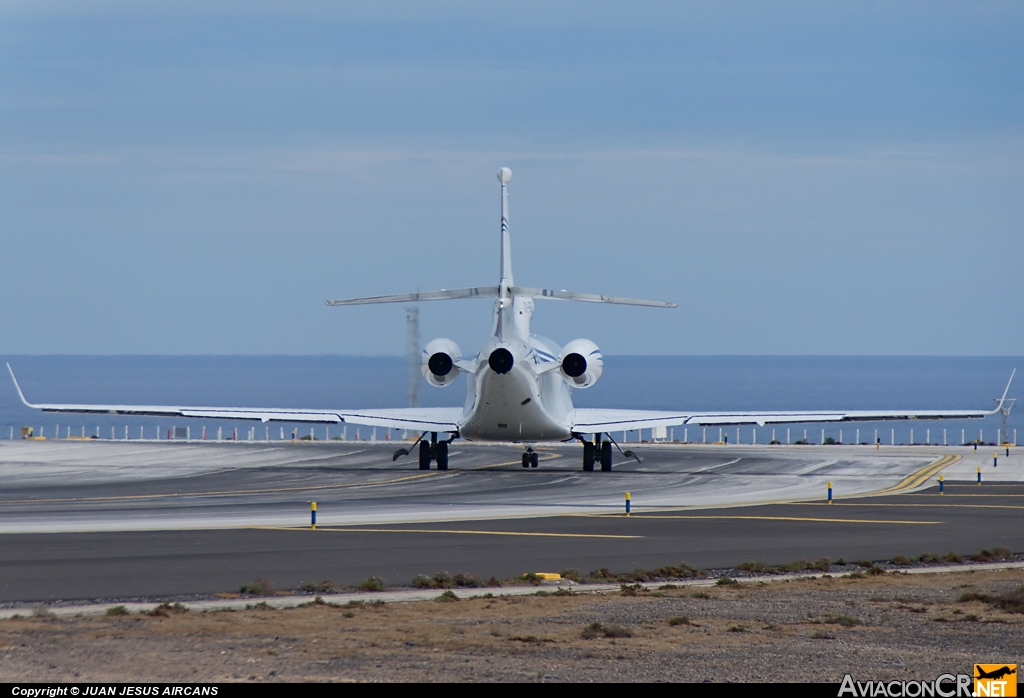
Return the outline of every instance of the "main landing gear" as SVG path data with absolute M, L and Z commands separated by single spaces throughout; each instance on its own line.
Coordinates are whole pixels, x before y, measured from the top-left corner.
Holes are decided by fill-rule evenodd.
M 453 435 L 447 440 L 438 441 L 437 432 L 431 432 L 429 442 L 424 439 L 426 432 L 409 448 L 400 448 L 393 454 L 393 461 L 408 454 L 419 444 L 419 470 L 429 470 L 432 462 L 437 462 L 437 470 L 445 472 L 448 468 L 448 448 L 451 441 L 458 437 L 458 433 Z
M 595 462 L 600 462 L 602 472 L 612 472 L 612 449 L 613 445 L 623 456 L 636 460 L 638 464 L 642 461 L 632 450 L 623 450 L 608 434 L 608 440 L 602 442 L 602 434 L 596 433 L 593 442 L 588 441 L 579 434 L 573 434 L 583 445 L 583 472 L 594 472 Z
M 539 463 L 539 456 L 532 448 L 528 448 L 526 452 L 522 456 L 522 468 L 537 468 Z
M 448 468 L 448 441 L 437 441 L 437 432 L 432 432 L 430 442 L 423 440 L 420 441 L 419 453 L 419 470 L 429 470 L 432 461 L 436 461 L 438 471 L 446 471 Z
M 593 472 L 596 461 L 600 462 L 602 472 L 612 472 L 612 445 L 611 441 L 601 441 L 601 434 L 596 434 L 593 442 L 587 441 L 580 437 L 583 447 L 583 472 Z

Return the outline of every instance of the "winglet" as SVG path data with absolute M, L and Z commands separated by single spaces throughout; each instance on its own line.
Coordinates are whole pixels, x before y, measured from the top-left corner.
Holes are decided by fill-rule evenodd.
M 19 396 L 24 405 L 30 408 L 37 409 L 37 406 L 32 404 L 27 401 L 21 389 L 11 368 L 9 362 L 6 365 Z
M 998 406 L 994 412 L 1001 410 L 1006 399 L 1008 392 L 1016 371 L 1016 369 L 1013 369 L 1009 380 L 1002 396 L 999 400 Z

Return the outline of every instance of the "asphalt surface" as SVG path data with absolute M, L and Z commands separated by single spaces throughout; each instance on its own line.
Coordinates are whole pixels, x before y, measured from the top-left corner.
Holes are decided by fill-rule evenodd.
M 614 473 L 582 473 L 579 444 L 542 448 L 540 468 L 523 470 L 520 447 L 462 444 L 452 447 L 450 471 L 419 471 L 414 457 L 391 461 L 397 443 L 266 443 L 22 442 L 0 442 L 0 533 L 197 529 L 266 525 L 291 526 L 308 521 L 310 502 L 316 500 L 321 524 L 357 524 L 515 517 L 620 510 L 628 490 L 636 507 L 709 506 L 781 501 L 824 496 L 830 481 L 837 496 L 872 492 L 896 485 L 908 476 L 947 454 L 936 448 L 874 450 L 869 447 L 676 446 L 641 445 L 642 464 L 617 455 Z
M 169 450 L 159 444 L 134 444 L 141 451 L 88 451 L 53 451 L 26 465 L 25 451 L 0 453 L 0 472 L 9 476 L 0 496 L 0 601 L 144 597 L 238 591 L 240 584 L 264 577 L 279 589 L 297 589 L 303 581 L 330 579 L 337 585 L 354 585 L 373 575 L 393 585 L 408 584 L 418 573 L 463 572 L 486 578 L 565 569 L 625 571 L 685 562 L 700 567 L 728 567 L 750 559 L 775 564 L 822 557 L 877 560 L 926 552 L 972 552 L 997 545 L 1024 551 L 1024 485 L 1014 458 L 986 471 L 982 487 L 969 481 L 969 458 L 982 459 L 966 449 L 872 449 L 865 447 L 643 447 L 644 463 L 619 464 L 615 473 L 579 473 L 574 449 L 548 449 L 541 468 L 524 472 L 518 464 L 519 450 L 508 447 L 462 447 L 449 473 L 420 473 L 414 463 L 389 461 L 394 444 L 266 447 L 212 444 Z M 928 487 L 942 468 L 964 472 L 963 480 L 949 482 L 943 496 Z M 319 529 L 308 529 L 308 500 L 318 501 Z M 832 506 L 824 502 L 825 480 L 833 480 L 838 499 Z M 623 516 L 623 494 L 630 489 L 635 514 Z M 895 494 L 855 497 L 881 489 Z
M 1024 551 L 1024 485 L 950 486 L 942 497 L 933 489 L 921 493 L 824 504 L 786 504 L 752 507 L 670 511 L 629 516 L 610 514 L 464 522 L 456 524 L 413 524 L 280 530 L 257 529 L 4 535 L 0 552 L 0 601 L 126 597 L 238 591 L 240 584 L 264 577 L 281 589 L 297 589 L 303 581 L 330 579 L 340 585 L 355 585 L 372 574 L 391 584 L 408 584 L 417 574 L 463 571 L 486 579 L 576 567 L 585 572 L 603 567 L 619 572 L 685 562 L 699 567 L 728 567 L 750 559 L 775 564 L 822 557 L 878 560 L 927 552 L 973 552 L 998 545 Z

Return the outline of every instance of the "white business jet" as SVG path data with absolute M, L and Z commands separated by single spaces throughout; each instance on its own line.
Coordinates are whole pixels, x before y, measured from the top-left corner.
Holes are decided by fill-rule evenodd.
M 612 471 L 613 444 L 626 457 L 637 458 L 632 451 L 621 451 L 610 432 L 682 425 L 708 426 L 898 420 L 983 418 L 1000 410 L 938 410 L 703 412 L 573 408 L 571 390 L 591 388 L 602 376 L 603 362 L 599 347 L 590 339 L 576 339 L 559 348 L 552 340 L 530 333 L 535 298 L 667 308 L 677 307 L 675 303 L 517 286 L 513 280 L 507 194 L 512 171 L 503 167 L 497 174 L 501 186 L 500 275 L 498 286 L 493 286 L 325 301 L 330 306 L 484 298 L 494 298 L 492 337 L 473 358 L 465 358 L 457 344 L 448 338 L 429 341 L 422 353 L 421 372 L 433 387 L 450 387 L 461 373 L 467 376 L 467 397 L 463 408 L 409 408 L 366 410 L 265 409 L 250 408 L 47 404 L 29 404 L 11 372 L 19 395 L 26 406 L 46 412 L 90 413 L 320 423 L 349 423 L 422 432 L 410 449 L 398 449 L 394 460 L 418 448 L 420 469 L 448 470 L 448 445 L 456 438 L 478 441 L 514 442 L 524 444 L 523 468 L 537 468 L 539 459 L 532 446 L 540 442 L 581 441 L 583 471 L 594 471 L 596 461 L 604 472 Z

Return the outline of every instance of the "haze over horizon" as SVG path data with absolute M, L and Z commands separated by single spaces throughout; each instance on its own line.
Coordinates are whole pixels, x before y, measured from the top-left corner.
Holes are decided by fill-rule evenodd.
M 584 3 L 429 4 L 398 2 L 339 7 L 331 3 L 145 2 L 0 1 L 0 200 L 5 272 L 0 278 L 1 354 L 210 355 L 402 355 L 406 339 L 403 306 L 325 308 L 323 299 L 494 284 L 498 265 L 498 167 L 509 166 L 514 270 L 519 284 L 676 301 L 678 310 L 624 308 L 538 300 L 533 329 L 560 342 L 588 336 L 608 355 L 1015 356 L 1023 353 L 1024 250 L 1024 5 L 1013 2 L 785 3 Z M 421 339 L 448 336 L 474 354 L 491 329 L 489 301 L 421 303 Z

